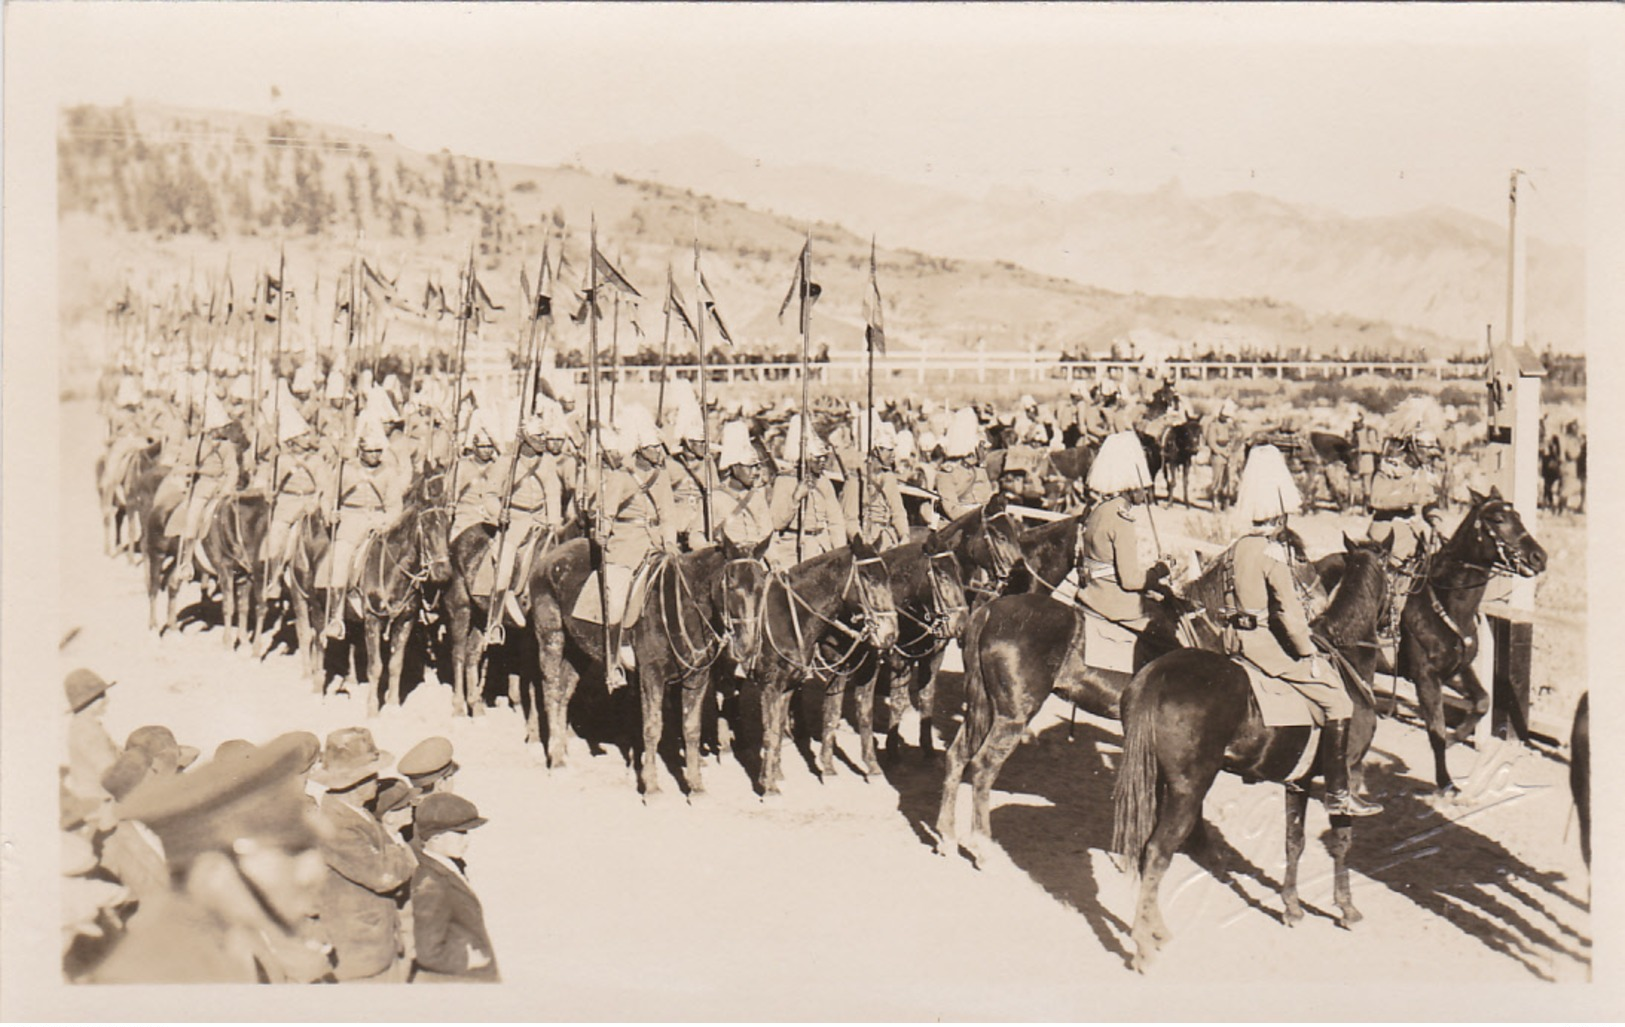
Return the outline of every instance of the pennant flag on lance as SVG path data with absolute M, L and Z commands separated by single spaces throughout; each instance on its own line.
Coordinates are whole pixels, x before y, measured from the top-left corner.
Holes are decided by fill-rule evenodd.
M 668 290 L 666 304 L 666 310 L 674 314 L 692 337 L 697 335 L 694 325 L 686 311 L 684 302 L 672 275 L 671 269 L 668 265 Z
M 875 245 L 872 239 L 869 267 L 870 276 L 869 285 L 869 292 L 865 299 L 866 333 L 866 344 L 871 352 L 884 355 L 886 351 L 886 344 L 883 323 L 882 300 L 878 287 Z
M 810 255 L 810 241 L 804 245 L 798 258 L 791 286 L 778 312 L 778 317 L 781 323 L 791 301 L 799 296 L 801 301 L 800 313 L 803 320 L 810 315 L 811 309 L 821 295 L 821 286 L 817 283 L 811 282 L 807 267 Z
M 604 279 L 604 284 L 615 287 L 625 293 L 635 297 L 642 296 L 627 280 L 599 251 L 594 248 L 592 258 L 598 274 Z
M 699 274 L 699 282 L 702 295 L 701 301 L 704 307 L 704 311 L 715 325 L 724 343 L 731 347 L 733 343 L 731 336 L 719 313 L 716 301 L 702 270 Z

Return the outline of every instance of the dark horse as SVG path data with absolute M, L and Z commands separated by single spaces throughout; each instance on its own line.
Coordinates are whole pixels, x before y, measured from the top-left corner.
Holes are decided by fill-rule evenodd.
M 235 649 L 245 634 L 252 643 L 259 627 L 258 611 L 262 600 L 264 570 L 261 549 L 269 523 L 270 505 L 262 490 L 252 489 L 225 496 L 216 508 L 201 540 L 204 555 L 219 584 L 223 605 L 224 645 Z
M 328 590 L 317 585 L 317 574 L 330 545 L 330 534 L 319 511 L 310 511 L 301 516 L 291 527 L 290 554 L 282 569 L 285 602 L 295 629 L 298 649 L 303 659 L 305 672 L 318 694 L 324 690 L 325 626 L 323 599 Z
M 125 551 L 134 552 L 141 539 L 141 524 L 140 509 L 136 501 L 138 483 L 156 461 L 162 444 L 153 442 L 129 454 L 119 477 L 107 482 L 99 493 L 103 515 L 104 537 L 104 551 L 109 557 Z M 96 462 L 97 482 L 102 483 L 108 455 L 103 454 Z M 126 524 L 130 526 L 128 537 L 124 537 Z
M 849 545 L 817 556 L 766 579 L 759 602 L 758 636 L 748 669 L 761 690 L 762 739 L 759 785 L 765 797 L 780 794 L 782 741 L 788 723 L 789 703 L 798 683 L 817 681 L 826 688 L 819 770 L 822 777 L 834 773 L 834 738 L 843 690 L 832 681 L 857 669 L 864 645 L 879 650 L 889 649 L 898 637 L 897 616 L 888 570 L 881 557 L 858 536 Z M 859 733 L 867 739 L 872 734 L 873 680 L 858 691 Z
M 1470 738 L 1481 718 L 1489 712 L 1491 699 L 1472 668 L 1479 644 L 1477 629 L 1479 607 L 1487 584 L 1495 574 L 1537 575 L 1546 568 L 1547 553 L 1528 531 L 1512 505 L 1493 488 L 1487 497 L 1471 492 L 1471 507 L 1450 539 L 1433 555 L 1422 586 L 1406 600 L 1400 619 L 1398 674 L 1414 683 L 1434 756 L 1437 786 L 1443 796 L 1458 793 L 1446 766 L 1447 745 Z M 1472 704 L 1464 719 L 1452 730 L 1446 724 L 1444 689 L 1449 684 Z
M 920 713 L 919 747 L 928 754 L 935 750 L 931 726 L 936 674 L 948 642 L 960 636 L 969 609 L 959 564 L 953 552 L 934 550 L 932 534 L 920 540 L 891 548 L 881 554 L 890 582 L 898 618 L 897 637 L 889 649 L 868 647 L 853 678 L 857 678 L 859 696 L 886 695 L 891 715 L 887 735 L 887 754 L 893 754 L 900 748 L 902 716 L 912 701 Z M 860 740 L 865 777 L 880 773 L 872 732 L 864 731 Z M 841 692 L 833 692 L 833 712 L 838 717 Z M 873 713 L 859 707 L 859 722 Z M 826 713 L 826 730 L 832 718 Z
M 1199 418 L 1186 420 L 1164 428 L 1161 440 L 1161 472 L 1166 483 L 1170 504 L 1173 500 L 1175 477 L 1179 477 L 1182 503 L 1189 508 L 1189 471 L 1195 456 L 1202 444 L 1201 422 Z
M 714 672 L 725 655 L 734 665 L 746 661 L 748 640 L 757 637 L 755 618 L 758 611 L 752 599 L 758 596 L 769 572 L 762 558 L 771 541 L 766 539 L 751 549 L 736 547 L 725 535 L 722 542 L 663 562 L 645 594 L 643 610 L 632 631 L 643 728 L 640 780 L 646 801 L 661 792 L 658 766 L 667 697 L 674 693 L 679 697 L 684 760 L 683 783 L 691 796 L 704 793 L 701 752 L 701 735 L 705 711 L 712 707 Z
M 445 476 L 438 470 L 418 474 L 405 496 L 402 513 L 385 532 L 368 537 L 358 554 L 359 576 L 353 592 L 364 631 L 370 682 L 367 690 L 369 715 L 379 711 L 380 684 L 387 685 L 387 704 L 400 705 L 401 683 L 407 648 L 419 607 L 426 601 L 425 584 L 444 585 L 451 576 L 448 538 L 450 515 L 444 503 Z M 387 669 L 382 659 L 383 637 L 387 626 L 391 649 Z M 349 596 L 330 595 L 329 601 L 346 603 L 346 614 L 357 610 L 348 606 Z
M 973 613 L 963 639 L 967 708 L 964 722 L 949 748 L 935 833 L 937 853 L 946 855 L 957 842 L 955 810 L 959 785 L 969 770 L 973 788 L 972 834 L 961 846 L 978 866 L 982 865 L 982 844 L 990 835 L 991 790 L 1000 770 L 1024 736 L 1028 725 L 1046 699 L 1055 692 L 1095 715 L 1116 718 L 1121 693 L 1130 680 L 1130 673 L 1086 666 L 1082 612 L 1039 591 L 1002 596 Z M 1135 645 L 1133 664 L 1137 667 L 1181 644 L 1175 618 L 1187 610 L 1183 601 L 1169 596 L 1163 603 L 1148 604 L 1151 620 Z M 1207 574 L 1217 578 L 1216 567 Z
M 472 581 L 483 563 L 491 564 L 495 558 L 492 549 L 499 537 L 494 527 L 488 524 L 476 524 L 463 531 L 451 542 L 450 553 L 453 572 L 440 597 L 441 610 L 448 629 L 454 710 L 457 714 L 478 716 L 484 714 L 485 655 L 489 643 L 485 629 L 489 624 L 491 595 L 476 595 Z M 561 537 L 557 529 L 551 529 L 546 536 L 537 539 L 531 552 L 531 563 L 542 556 Z M 518 710 L 522 700 L 510 682 L 510 705 Z M 520 581 L 528 581 L 527 568 L 519 568 Z M 521 587 L 518 598 L 528 602 L 528 593 Z M 516 545 L 519 541 L 511 537 L 505 544 Z M 573 533 L 573 522 L 565 529 Z
M 685 783 L 692 793 L 703 789 L 699 772 L 699 730 L 713 662 L 725 646 L 737 648 L 754 612 L 754 603 L 740 603 L 733 592 L 755 593 L 766 578 L 759 554 L 724 545 L 677 556 L 656 556 L 643 590 L 639 615 L 625 639 L 633 648 L 644 715 L 645 748 L 641 779 L 646 794 L 659 791 L 655 764 L 662 727 L 665 690 L 673 683 L 682 684 L 686 758 Z M 529 572 L 530 617 L 538 651 L 540 702 L 534 691 L 527 715 L 526 741 L 542 741 L 541 718 L 544 709 L 547 722 L 546 753 L 549 767 L 565 767 L 574 733 L 567 716 L 580 676 L 589 672 L 602 675 L 606 657 L 604 625 L 574 617 L 573 609 L 592 572 L 602 566 L 602 549 L 582 536 L 562 543 L 533 559 Z
M 1184 649 L 1157 658 L 1137 672 L 1122 697 L 1125 744 L 1114 793 L 1114 848 L 1134 862 L 1142 878 L 1132 933 L 1136 946 L 1133 967 L 1143 970 L 1157 950 L 1171 938 L 1160 912 L 1157 893 L 1171 859 L 1200 821 L 1202 802 L 1220 770 L 1227 770 L 1250 782 L 1286 782 L 1287 866 L 1282 889 L 1286 924 L 1293 925 L 1304 916 L 1297 892 L 1297 866 L 1303 850 L 1308 783 L 1323 770 L 1324 749 L 1304 776 L 1286 781 L 1307 742 L 1309 727 L 1265 727 L 1244 670 L 1221 653 L 1205 649 Z M 1351 763 L 1358 764 L 1370 746 L 1378 719 L 1368 684 L 1374 665 L 1376 628 L 1387 598 L 1386 565 L 1389 545 L 1344 541 L 1348 547 L 1345 574 L 1327 610 L 1311 624 L 1319 646 L 1330 653 L 1355 708 L 1347 742 Z M 1350 817 L 1333 817 L 1334 894 L 1343 927 L 1361 919 L 1350 894 L 1346 861 L 1352 837 Z

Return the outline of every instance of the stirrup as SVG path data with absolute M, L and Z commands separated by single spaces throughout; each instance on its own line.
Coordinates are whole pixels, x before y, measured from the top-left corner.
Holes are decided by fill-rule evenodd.
M 627 682 L 625 672 L 617 662 L 612 660 L 606 667 L 606 687 L 609 692 L 613 693 L 626 686 Z
M 346 632 L 344 620 L 342 616 L 334 621 L 330 621 L 324 629 L 324 636 L 332 640 L 343 640 Z
M 1349 791 L 1341 791 L 1336 793 L 1328 792 L 1325 797 L 1325 806 L 1329 816 L 1361 817 L 1377 815 L 1384 811 L 1381 804 L 1365 800 Z
M 485 645 L 490 646 L 501 646 L 505 640 L 505 628 L 499 619 L 489 625 L 484 633 Z

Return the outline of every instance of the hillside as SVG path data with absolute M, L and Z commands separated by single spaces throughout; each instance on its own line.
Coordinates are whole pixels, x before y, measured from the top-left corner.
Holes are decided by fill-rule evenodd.
M 817 166 L 770 166 L 731 152 L 717 140 L 691 137 L 650 144 L 604 145 L 582 149 L 578 159 L 586 168 L 616 170 L 733 198 L 795 217 L 836 218 L 873 227 L 884 240 L 947 256 L 1005 261 L 1116 292 L 1223 298 L 1267 296 L 1319 315 L 1341 315 L 1420 328 L 1460 341 L 1481 340 L 1484 323 L 1501 321 L 1505 307 L 1506 227 L 1449 208 L 1433 207 L 1391 217 L 1359 218 L 1250 193 L 1201 198 L 1187 194 L 1175 180 L 1150 193 L 1096 192 L 1071 201 L 1026 190 L 999 190 L 979 199 L 864 174 Z M 1583 347 L 1584 255 L 1578 248 L 1546 245 L 1536 238 L 1529 243 L 1529 334 L 1538 343 L 1578 353 Z
M 186 287 L 204 294 L 230 258 L 235 289 L 248 290 L 255 268 L 274 268 L 279 246 L 286 247 L 290 284 L 303 292 L 295 333 L 328 341 L 334 290 L 357 253 L 393 281 L 405 304 L 418 307 L 430 279 L 451 290 L 472 246 L 481 281 L 504 311 L 483 335 L 489 346 L 517 335 L 521 262 L 534 271 L 544 244 L 567 257 L 566 284 L 578 287 L 586 270 L 588 226 L 596 215 L 601 248 L 645 295 L 641 303 L 622 305 L 622 348 L 659 345 L 664 269 L 672 264 L 680 290 L 693 301 L 692 245 L 698 233 L 708 280 L 742 350 L 783 354 L 798 349 L 793 312 L 782 325 L 777 318 L 807 223 L 681 189 L 573 167 L 530 167 L 412 151 L 385 137 L 291 119 L 130 105 L 64 110 L 59 141 L 62 309 L 69 350 L 97 346 L 107 310 L 128 285 L 156 301 Z M 1482 345 L 1353 316 L 1312 314 L 1276 299 L 1206 299 L 1114 292 L 1000 262 L 942 257 L 910 249 L 881 248 L 878 261 L 890 342 L 897 349 L 1030 348 L 1058 353 L 1184 347 L 1191 352 L 1228 351 L 1448 355 Z M 826 220 L 811 227 L 816 279 L 825 289 L 814 318 L 814 345 L 844 351 L 860 347 L 870 239 Z M 558 319 L 560 351 L 581 346 L 580 330 Z M 554 295 L 561 307 L 573 302 L 562 287 Z

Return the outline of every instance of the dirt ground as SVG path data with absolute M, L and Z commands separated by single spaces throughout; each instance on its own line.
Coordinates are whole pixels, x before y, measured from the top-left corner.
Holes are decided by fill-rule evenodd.
M 940 763 L 910 749 L 867 784 L 850 765 L 822 784 L 805 756 L 786 752 L 784 797 L 764 803 L 733 756 L 707 764 L 709 795 L 688 803 L 667 768 L 665 800 L 646 806 L 636 791 L 630 753 L 615 740 L 637 729 L 627 717 L 593 749 L 580 742 L 567 769 L 548 771 L 539 747 L 525 745 L 518 713 L 501 707 L 478 719 L 452 718 L 448 691 L 430 676 L 370 724 L 381 746 L 398 755 L 430 733 L 450 736 L 462 768 L 457 787 L 491 820 L 475 834 L 468 860 L 506 980 L 523 986 L 528 1015 L 543 1018 L 1094 1018 L 1099 988 L 1137 981 L 1127 965 L 1133 884 L 1108 858 L 1113 770 L 1120 754 L 1118 725 L 1083 716 L 1069 742 L 1066 706 L 1052 697 L 998 782 L 992 826 L 998 849 L 988 869 L 933 854 L 921 822 L 933 819 L 941 785 Z M 1348 982 L 1490 984 L 1586 981 L 1590 971 L 1589 877 L 1580 857 L 1564 762 L 1516 745 L 1453 749 L 1449 760 L 1468 802 L 1439 809 L 1427 799 L 1431 762 L 1422 731 L 1402 721 L 1383 721 L 1368 763 L 1368 789 L 1388 811 L 1358 824 L 1352 857 L 1355 899 L 1367 918 L 1351 931 L 1334 925 L 1325 814 L 1313 804 L 1302 880 L 1308 919 L 1294 930 L 1282 925 L 1277 891 L 1284 863 L 1281 789 L 1221 776 L 1206 804 L 1223 879 L 1179 855 L 1163 890 L 1163 912 L 1175 936 L 1148 976 L 1157 988 Z M 161 723 L 206 753 L 228 737 L 262 741 L 288 730 L 326 731 L 366 721 L 360 696 L 312 694 L 286 652 L 258 661 L 223 647 L 219 630 L 195 621 L 164 640 L 148 631 L 139 568 L 103 556 L 91 477 L 100 427 L 87 403 L 63 406 L 63 633 L 78 632 L 62 651 L 62 669 L 85 665 L 118 680 L 106 721 L 116 739 L 142 724 Z M 589 684 L 579 701 L 587 722 L 615 728 L 628 693 L 607 700 Z M 957 695 L 942 688 L 938 729 L 951 738 Z M 1583 518 L 1579 543 L 1579 625 L 1584 626 Z M 840 735 L 843 753 L 855 757 L 858 742 L 848 726 Z M 1329 528 L 1314 533 L 1322 550 L 1336 537 Z

